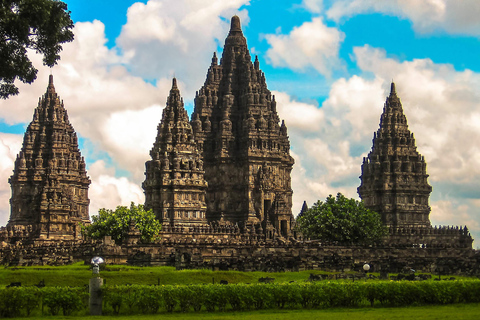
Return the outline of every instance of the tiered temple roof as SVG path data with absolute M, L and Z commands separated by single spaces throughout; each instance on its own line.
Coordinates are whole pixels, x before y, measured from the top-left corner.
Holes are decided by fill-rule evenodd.
M 46 94 L 40 98 L 32 120 L 25 133 L 22 148 L 15 162 L 14 172 L 9 181 L 12 189 L 11 206 L 11 215 L 7 228 L 13 239 L 23 238 L 32 239 L 48 239 L 77 240 L 81 238 L 79 223 L 89 224 L 89 209 L 88 188 L 91 180 L 87 177 L 85 162 L 80 152 L 76 134 L 70 122 L 63 103 L 57 94 L 53 82 L 53 77 L 51 74 Z
M 391 94 L 387 97 L 381 117 L 379 130 L 374 134 L 372 150 L 363 161 L 362 167 L 361 184 L 357 191 L 367 207 L 381 214 L 383 220 L 386 225 L 392 227 L 430 227 L 429 212 L 430 214 L 429 196 L 433 188 L 428 184 L 425 159 L 417 150 L 413 133 L 409 131 L 406 118 L 404 114 L 401 102 L 396 93 L 395 84 L 391 83 Z
M 197 143 L 205 161 L 205 178 L 208 182 L 207 199 L 207 217 L 210 221 L 221 220 L 252 226 L 264 232 L 280 231 L 284 235 L 289 235 L 293 218 L 291 211 L 292 201 L 292 193 L 290 176 L 294 160 L 289 154 L 290 146 L 285 123 L 281 123 L 277 113 L 275 99 L 267 88 L 264 73 L 260 70 L 258 58 L 252 63 L 246 40 L 242 32 L 239 18 L 235 15 L 231 21 L 231 28 L 226 40 L 220 64 L 215 53 L 204 84 L 197 94 L 195 101 L 195 108 L 191 121 Z
M 206 224 L 206 208 L 205 197 L 207 184 L 204 178 L 203 162 L 202 157 L 197 148 L 187 113 L 174 77 L 171 91 L 159 125 L 156 140 L 150 153 L 152 160 L 146 162 L 146 178 L 143 184 L 146 198 L 145 205 L 147 209 L 152 209 L 161 223 L 172 225 L 191 225 Z

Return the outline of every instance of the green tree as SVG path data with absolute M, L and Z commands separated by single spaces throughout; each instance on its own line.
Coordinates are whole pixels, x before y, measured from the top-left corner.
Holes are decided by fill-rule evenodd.
M 51 67 L 55 65 L 60 58 L 59 54 L 62 49 L 62 44 L 73 40 L 73 24 L 66 4 L 56 0 L 2 0 L 0 6 L 0 97 L 4 99 L 19 92 L 13 81 L 17 79 L 25 83 L 32 83 L 36 78 L 37 70 L 27 56 L 27 48 L 43 55 L 43 64 Z
M 161 230 L 161 223 L 156 219 L 152 210 L 145 211 L 144 206 L 140 204 L 137 206 L 132 202 L 129 208 L 125 206 L 117 206 L 116 210 L 114 211 L 105 208 L 100 209 L 98 215 L 92 216 L 92 224 L 83 227 L 83 232 L 85 235 L 94 239 L 101 239 L 106 236 L 111 236 L 114 241 L 118 244 L 120 244 L 126 236 L 129 230 L 131 222 L 140 232 L 142 242 L 151 242 L 156 238 Z
M 298 230 L 302 232 L 304 236 L 308 238 L 331 242 L 338 242 L 344 244 L 352 243 L 357 244 L 372 244 L 381 240 L 387 233 L 387 229 L 382 223 L 380 215 L 366 208 L 363 203 L 354 199 L 349 199 L 340 193 L 338 193 L 335 199 L 331 194 L 327 198 L 325 202 L 319 201 L 316 203 L 298 218 L 296 223 Z

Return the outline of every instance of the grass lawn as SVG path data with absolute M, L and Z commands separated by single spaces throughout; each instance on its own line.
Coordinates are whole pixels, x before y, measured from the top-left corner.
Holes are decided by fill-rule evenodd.
M 62 316 L 34 317 L 37 319 L 54 319 L 58 320 L 62 319 L 115 320 L 125 320 L 135 318 L 135 320 L 179 319 L 206 320 L 254 319 L 263 320 L 269 319 L 282 320 L 312 319 L 333 320 L 349 320 L 356 319 L 377 320 L 391 319 L 395 320 L 406 319 L 424 320 L 443 319 L 461 320 L 472 319 L 480 319 L 480 304 L 454 304 L 456 305 L 436 306 L 429 306 L 394 308 L 366 308 L 344 309 L 310 310 L 271 310 L 236 312 L 214 313 L 182 313 L 147 315 L 113 316 L 74 316 L 66 317 Z M 34 319 L 33 318 L 14 318 L 18 320 L 25 319 Z
M 310 273 L 319 274 L 327 274 L 327 272 L 319 271 L 284 272 L 278 273 L 254 272 L 224 271 L 198 270 L 184 270 L 178 271 L 173 267 L 137 267 L 122 265 L 108 265 L 100 273 L 102 278 L 106 279 L 106 284 L 111 285 L 140 284 L 143 285 L 164 284 L 193 284 L 218 283 L 222 280 L 226 280 L 230 283 L 257 283 L 259 278 L 264 277 L 268 277 L 275 278 L 275 282 L 306 281 L 309 277 Z M 32 286 L 45 279 L 45 286 L 83 286 L 88 283 L 92 273 L 89 266 L 82 263 L 77 263 L 72 265 L 55 267 L 49 266 L 21 267 L 6 267 L 0 270 L 0 287 L 10 284 L 12 282 L 21 282 L 23 286 Z
M 226 280 L 230 283 L 257 283 L 259 278 L 264 277 L 270 277 L 275 279 L 274 283 L 291 282 L 289 281 L 303 282 L 309 278 L 310 273 L 316 274 L 333 274 L 327 272 L 316 270 L 312 270 L 296 272 L 281 272 L 277 273 L 257 272 L 223 271 L 199 270 L 184 270 L 178 271 L 173 267 L 136 267 L 124 265 L 108 265 L 101 272 L 101 277 L 106 280 L 106 284 L 111 285 L 140 284 L 138 285 L 171 284 L 193 284 L 218 283 L 222 280 Z M 23 286 L 31 286 L 39 283 L 39 281 L 45 280 L 45 286 L 83 286 L 87 284 L 92 276 L 90 266 L 81 263 L 77 263 L 72 265 L 55 267 L 49 266 L 15 267 L 5 267 L 0 269 L 0 287 L 6 286 L 12 282 L 21 282 Z M 466 277 L 456 277 L 457 279 Z

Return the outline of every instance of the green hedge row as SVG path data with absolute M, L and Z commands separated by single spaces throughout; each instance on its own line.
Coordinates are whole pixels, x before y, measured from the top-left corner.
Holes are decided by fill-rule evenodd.
M 47 314 L 56 315 L 62 312 L 64 316 L 71 315 L 74 311 L 81 310 L 86 310 L 88 306 L 88 291 L 86 288 L 54 287 L 39 288 L 35 287 L 14 287 L 0 290 L 0 317 L 7 317 L 30 316 L 34 311 L 37 314 Z
M 172 312 L 177 311 L 185 312 L 205 310 L 209 312 L 229 310 L 241 310 L 281 308 L 311 308 L 350 307 L 379 304 L 387 306 L 400 306 L 480 302 L 480 281 L 418 282 L 331 282 L 276 284 L 191 285 L 187 286 L 123 286 L 103 287 L 105 311 L 117 314 L 132 313 L 156 313 L 160 311 Z
M 204 310 L 210 312 L 229 310 L 245 310 L 258 309 L 352 307 L 366 305 L 402 306 L 480 302 L 480 281 L 470 280 L 466 281 L 446 281 L 442 282 L 430 281 L 418 282 L 398 281 L 344 282 L 340 281 L 328 282 L 277 284 L 239 284 L 221 285 L 217 284 L 178 286 L 143 286 L 139 285 L 125 286 L 106 286 L 102 288 L 104 313 L 117 314 L 131 314 L 181 311 L 188 312 Z M 51 287 L 49 288 L 23 287 L 0 289 L 0 317 L 28 316 L 34 314 L 70 315 L 74 312 L 88 314 L 88 291 L 84 288 Z

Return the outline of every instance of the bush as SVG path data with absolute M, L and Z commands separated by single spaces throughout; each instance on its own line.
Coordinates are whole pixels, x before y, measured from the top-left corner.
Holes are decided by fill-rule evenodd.
M 61 309 L 64 316 L 70 315 L 75 311 L 85 308 L 84 302 L 87 295 L 85 288 L 54 287 L 50 287 L 48 288 L 44 288 L 41 290 L 43 295 L 43 304 L 47 306 L 49 310 L 52 315 L 57 315 Z
M 158 312 L 158 310 L 162 304 L 162 300 L 163 292 L 158 287 L 152 286 L 141 286 L 138 291 L 137 296 L 137 301 L 136 305 L 139 310 L 141 314 L 153 314 Z
M 103 301 L 105 305 L 109 305 L 112 309 L 114 314 L 117 315 L 120 313 L 121 306 L 124 304 L 124 291 L 119 288 L 113 287 L 115 288 L 103 288 L 102 291 L 103 297 Z
M 353 307 L 363 303 L 369 303 L 373 306 L 377 301 L 383 305 L 396 306 L 427 305 L 480 302 L 480 281 L 476 280 L 446 282 L 429 281 L 415 282 L 407 281 L 329 282 L 278 284 L 244 284 L 222 285 L 217 284 L 178 286 L 150 286 L 140 285 L 103 287 L 102 292 L 105 306 L 110 308 L 114 314 L 157 313 L 163 305 L 165 311 L 172 312 L 178 307 L 183 313 L 193 310 L 197 312 L 204 308 L 209 312 L 231 309 L 235 310 L 274 308 L 282 309 L 287 308 Z M 57 315 L 62 311 L 67 316 L 78 310 L 86 310 L 88 294 L 84 288 L 52 287 L 46 288 L 21 287 L 15 288 L 0 289 L 0 317 L 11 317 L 28 316 L 42 305 L 42 314 L 44 305 L 52 315 Z
M 177 291 L 175 287 L 170 285 L 166 285 L 168 286 L 162 286 L 162 293 L 163 301 L 166 311 L 170 312 L 174 311 L 177 304 L 178 304 L 177 295 Z
M 26 316 L 30 315 L 31 311 L 38 306 L 40 299 L 37 293 L 37 288 L 12 287 L 0 291 L 0 317 L 17 317 L 21 315 L 24 309 Z

